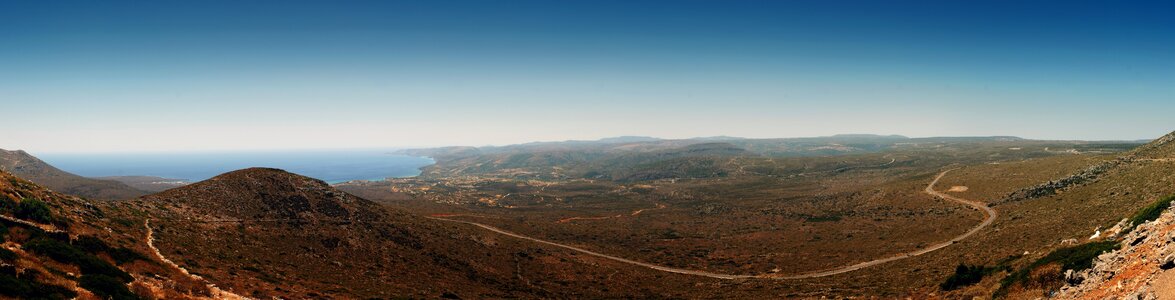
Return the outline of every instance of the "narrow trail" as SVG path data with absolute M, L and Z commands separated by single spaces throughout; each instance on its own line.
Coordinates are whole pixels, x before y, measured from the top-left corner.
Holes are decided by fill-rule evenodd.
M 41 224 L 28 221 L 21 219 L 8 216 L 0 214 L 0 218 L 8 221 L 18 223 L 27 226 L 38 228 L 46 232 L 51 233 L 68 234 L 68 232 L 56 228 L 56 226 L 48 224 Z
M 966 232 L 947 241 L 936 244 L 914 251 L 846 266 L 825 270 L 789 275 L 767 274 L 746 275 L 742 274 L 727 274 L 676 268 L 636 261 L 568 245 L 535 238 L 515 233 L 491 226 L 475 222 L 437 217 L 426 217 L 430 219 L 472 225 L 496 233 L 520 239 L 562 248 L 623 263 L 639 266 L 659 271 L 721 279 L 800 279 L 822 277 L 850 272 L 877 265 L 921 255 L 944 248 L 969 237 L 992 223 L 998 216 L 998 212 L 981 202 L 959 198 L 934 190 L 934 186 L 952 169 L 940 173 L 923 191 L 928 194 L 969 206 L 984 213 L 985 220 Z
M 562 219 L 556 221 L 556 223 L 566 223 L 578 220 L 601 220 L 624 217 L 626 215 L 620 214 L 612 216 L 585 217 L 570 217 Z M 657 203 L 654 208 L 649 208 L 639 209 L 632 212 L 627 216 L 635 217 L 641 214 L 646 211 L 653 210 L 663 209 L 667 207 L 665 204 Z M 438 214 L 433 216 L 439 216 Z
M 638 216 L 644 212 L 646 211 L 653 210 L 663 209 L 668 207 L 667 205 L 659 203 L 657 203 L 655 208 L 651 208 L 641 209 L 635 211 L 629 216 Z
M 571 217 L 558 220 L 556 223 L 566 223 L 578 220 L 601 220 L 615 218 L 619 218 L 623 216 L 624 215 L 616 215 L 612 216 L 590 217 Z
M 247 297 L 241 296 L 234 293 L 223 290 L 219 288 L 199 275 L 192 274 L 187 270 L 164 256 L 154 244 L 153 230 L 149 223 L 150 219 L 144 220 L 144 226 L 146 230 L 146 243 L 156 257 L 165 264 L 179 271 L 183 274 L 196 281 L 203 282 L 207 285 L 212 298 L 217 299 L 253 299 Z
M 474 222 L 434 217 L 425 217 L 430 219 L 442 221 L 459 223 L 471 225 L 479 227 L 489 231 L 516 238 L 571 250 L 615 261 L 644 267 L 660 271 L 675 273 L 701 276 L 724 279 L 756 278 L 756 275 L 735 275 L 714 273 L 668 267 L 636 261 L 600 253 L 578 247 L 547 241 L 526 236 L 507 231 L 494 227 Z

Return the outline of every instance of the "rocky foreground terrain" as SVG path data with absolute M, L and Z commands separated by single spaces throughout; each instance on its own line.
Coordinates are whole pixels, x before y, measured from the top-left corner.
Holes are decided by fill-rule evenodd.
M 1066 274 L 1071 285 L 1063 287 L 1057 296 L 1061 299 L 1175 299 L 1175 258 L 1175 209 L 1167 209 L 1159 218 L 1153 221 L 1141 224 L 1122 238 L 1122 249 L 1100 255 L 1095 261 L 1093 267 L 1084 271 Z

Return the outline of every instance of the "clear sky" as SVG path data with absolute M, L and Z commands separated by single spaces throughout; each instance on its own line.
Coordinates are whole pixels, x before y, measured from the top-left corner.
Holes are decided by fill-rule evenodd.
M 0 148 L 49 152 L 219 150 L 479 145 L 637 135 L 677 138 L 700 136 L 788 137 L 856 133 L 899 134 L 912 136 L 1007 135 L 1047 139 L 1139 139 L 1156 137 L 1175 129 L 1175 8 L 1167 2 L 1094 1 L 641 1 L 199 1 L 3 1 L 0 9 Z

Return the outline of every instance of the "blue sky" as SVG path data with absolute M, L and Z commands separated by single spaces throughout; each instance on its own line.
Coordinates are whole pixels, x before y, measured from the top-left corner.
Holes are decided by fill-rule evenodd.
M 1152 139 L 1175 128 L 1175 20 L 1172 5 L 1161 2 L 1098 1 L 542 1 L 130 1 L 118 3 L 90 1 L 10 1 L 0 3 L 0 137 L 0 148 L 55 152 L 295 149 L 507 144 L 540 140 L 590 139 L 621 135 L 646 135 L 673 138 L 700 136 L 792 137 L 852 133 L 902 134 L 911 136 L 1008 135 L 1047 139 Z

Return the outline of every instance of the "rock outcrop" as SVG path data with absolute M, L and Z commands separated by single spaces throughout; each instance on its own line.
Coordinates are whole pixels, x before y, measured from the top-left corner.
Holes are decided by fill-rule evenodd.
M 1147 154 L 1171 154 L 1171 147 L 1163 147 L 1175 140 L 1175 131 L 1156 139 L 1145 145 L 1139 147 L 1133 151 L 1136 154 L 1146 155 Z
M 1070 284 L 1062 288 L 1055 298 L 1064 299 L 1173 299 L 1175 295 L 1175 256 L 1175 210 L 1169 209 L 1157 219 L 1140 225 L 1122 238 L 1123 244 L 1121 249 L 1103 254 L 1096 259 L 1092 268 L 1079 272 L 1067 274 Z
M 1079 172 L 1060 179 L 1050 181 L 1013 192 L 1004 198 L 992 204 L 995 205 L 1049 196 L 1071 187 L 1095 181 L 1100 176 L 1105 173 L 1133 160 L 1131 156 L 1124 156 L 1116 159 L 1107 161 L 1094 165 Z

